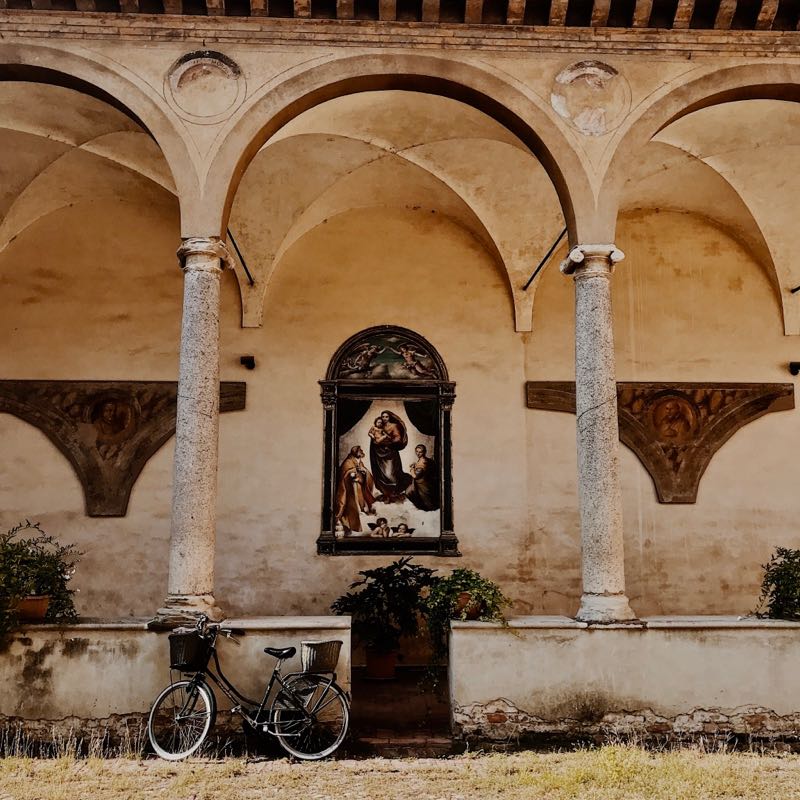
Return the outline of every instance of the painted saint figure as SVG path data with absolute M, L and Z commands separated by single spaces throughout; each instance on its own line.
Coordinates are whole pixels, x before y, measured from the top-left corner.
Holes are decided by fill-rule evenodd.
M 436 462 L 427 456 L 427 449 L 425 445 L 419 444 L 415 449 L 417 460 L 410 465 L 410 471 L 413 478 L 413 486 L 407 495 L 409 500 L 419 509 L 425 511 L 432 511 L 440 508 L 439 474 Z
M 127 403 L 110 398 L 106 398 L 100 405 L 95 407 L 92 423 L 96 432 L 96 438 L 95 445 L 100 456 L 104 459 L 109 459 L 117 455 L 125 442 L 133 432 L 135 420 L 130 407 Z
M 341 523 L 345 537 L 352 532 L 362 532 L 360 513 L 373 514 L 374 494 L 374 484 L 373 477 L 363 463 L 364 451 L 359 445 L 352 447 L 348 455 L 341 464 L 338 475 L 336 502 L 336 519 Z
M 370 459 L 375 485 L 382 494 L 379 498 L 384 502 L 401 502 L 405 500 L 404 492 L 412 482 L 412 477 L 403 471 L 400 452 L 409 444 L 405 424 L 397 415 L 385 409 L 370 429 Z

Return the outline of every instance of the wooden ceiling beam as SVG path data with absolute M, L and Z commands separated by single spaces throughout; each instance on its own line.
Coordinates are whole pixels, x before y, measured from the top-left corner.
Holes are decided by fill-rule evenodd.
M 673 23 L 673 29 L 689 29 L 695 5 L 695 0 L 679 0 L 676 11 Z
M 484 0 L 466 0 L 465 9 L 465 23 L 470 24 L 480 24 L 482 21 Z
M 397 17 L 397 0 L 379 0 L 379 19 L 382 21 L 396 21 Z M 353 7 L 353 0 L 337 0 L 337 17 L 340 19 L 352 19 L 354 15 L 354 10 L 352 10 L 349 17 L 343 17 L 338 15 L 338 2 L 349 2 L 352 9 Z
M 645 28 L 649 27 L 650 21 L 650 17 L 652 12 L 653 0 L 636 0 L 633 16 L 632 24 L 634 28 Z
M 422 22 L 429 22 L 438 23 L 440 20 L 440 0 L 422 0 Z
M 506 19 L 507 24 L 512 25 L 518 25 L 523 24 L 525 11 L 525 0 L 509 0 L 508 5 Z
M 593 5 L 591 19 L 591 27 L 606 27 L 608 23 L 608 19 L 610 10 L 611 0 L 594 0 Z
M 715 20 L 714 28 L 718 30 L 729 30 L 737 7 L 737 0 L 721 0 L 720 5 Z
M 762 0 L 761 6 L 756 23 L 756 30 L 771 30 L 773 26 L 778 9 L 779 4 L 779 0 Z
M 564 27 L 566 20 L 568 0 L 552 0 L 550 9 L 549 20 L 549 25 L 551 26 Z

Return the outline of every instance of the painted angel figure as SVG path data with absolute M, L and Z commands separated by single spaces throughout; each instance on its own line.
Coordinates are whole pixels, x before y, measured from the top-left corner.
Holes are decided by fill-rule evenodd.
M 364 343 L 345 359 L 341 365 L 340 372 L 343 375 L 367 374 L 372 370 L 374 366 L 373 362 L 376 356 L 384 352 L 386 348 L 374 344 Z
M 423 351 L 419 351 L 412 345 L 405 343 L 399 345 L 399 350 L 389 346 L 390 350 L 401 357 L 403 361 L 403 367 L 409 372 L 416 377 L 436 377 L 436 373 L 433 369 L 426 366 L 420 359 L 429 359 L 428 354 Z

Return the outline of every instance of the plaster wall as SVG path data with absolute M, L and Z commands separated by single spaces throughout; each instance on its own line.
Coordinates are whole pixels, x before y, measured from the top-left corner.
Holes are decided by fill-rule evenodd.
M 0 654 L 0 721 L 29 720 L 47 720 L 65 727 L 88 720 L 113 720 L 115 736 L 117 724 L 126 720 L 138 721 L 150 708 L 155 697 L 169 682 L 169 643 L 167 633 L 148 631 L 142 619 L 116 623 L 86 623 L 62 627 L 50 626 L 22 627 L 15 632 Z M 300 618 L 282 618 L 251 617 L 246 620 L 228 619 L 225 624 L 244 631 L 244 636 L 237 636 L 238 647 L 225 639 L 219 638 L 218 651 L 222 670 L 238 689 L 251 698 L 262 698 L 275 659 L 263 652 L 263 647 L 297 647 L 297 655 L 283 663 L 283 674 L 300 670 L 300 642 L 339 640 L 343 643 L 336 671 L 338 683 L 347 691 L 350 687 L 350 620 L 338 617 L 306 617 Z M 230 702 L 217 691 L 220 710 L 230 709 Z
M 750 381 L 783 382 L 790 378 L 785 365 L 794 358 L 793 340 L 783 335 L 778 304 L 767 277 L 737 240 L 695 215 L 651 211 L 626 215 L 620 222 L 617 243 L 627 256 L 615 269 L 613 294 L 618 380 L 667 381 Z M 659 505 L 650 477 L 633 454 L 621 445 L 627 590 L 634 608 L 641 614 L 746 613 L 755 607 L 762 565 L 777 544 L 797 548 L 799 540 L 792 521 L 800 510 L 800 499 L 794 489 L 794 449 L 800 418 L 795 410 L 764 417 L 740 430 L 716 455 L 702 479 L 696 505 Z M 535 575 L 546 577 L 524 612 L 559 613 L 569 604 L 564 591 L 574 597 L 579 585 L 579 550 L 573 416 L 531 410 L 527 426 L 531 546 L 528 551 Z M 539 287 L 533 333 L 525 350 L 528 380 L 572 380 L 574 315 L 571 284 L 551 267 Z
M 413 125 L 392 125 L 391 109 L 410 116 L 416 105 L 407 94 L 385 104 L 376 93 L 300 117 L 275 146 L 294 156 L 285 174 L 271 184 L 256 162 L 241 187 L 248 252 L 275 254 L 282 239 L 264 221 L 274 203 L 293 232 L 268 282 L 262 328 L 242 329 L 239 289 L 231 272 L 223 278 L 221 378 L 248 381 L 247 411 L 221 417 L 216 596 L 228 613 L 320 614 L 373 559 L 317 557 L 323 419 L 317 384 L 338 344 L 369 325 L 393 323 L 416 329 L 439 349 L 457 386 L 453 431 L 455 526 L 465 558 L 451 563 L 430 559 L 436 567 L 471 565 L 502 584 L 520 613 L 575 613 L 580 590 L 573 416 L 524 409 L 524 380 L 570 380 L 574 373 L 573 287 L 557 270 L 557 252 L 540 275 L 532 333 L 516 334 L 508 274 L 443 180 L 404 178 L 401 197 L 392 196 L 392 159 L 380 155 L 375 168 L 358 169 L 337 186 L 302 171 L 312 135 L 323 170 L 336 163 L 344 138 L 357 134 L 371 145 L 346 145 L 360 153 L 374 147 L 413 149 Z M 180 237 L 178 209 L 162 171 L 148 161 L 147 179 L 78 159 L 35 182 L 37 197 L 53 201 L 46 216 L 36 216 L 37 203 L 16 204 L 15 220 L 25 219 L 0 254 L 0 374 L 8 378 L 176 379 L 182 284 L 174 253 Z M 620 380 L 785 381 L 794 341 L 784 336 L 775 288 L 750 239 L 735 226 L 746 216 L 731 205 L 728 228 L 701 214 L 647 210 L 652 198 L 628 189 L 633 209 L 620 220 L 617 243 L 627 254 L 613 281 Z M 622 448 L 628 590 L 638 613 L 742 613 L 755 605 L 761 564 L 775 545 L 797 545 L 794 524 L 800 505 L 792 480 L 799 413 L 785 412 L 765 417 L 742 430 L 713 458 L 695 506 L 659 506 L 649 478 L 632 454 Z M 0 415 L 0 526 L 30 517 L 87 552 L 76 578 L 80 613 L 105 617 L 146 615 L 157 609 L 166 590 L 172 458 L 169 444 L 151 459 L 135 485 L 126 519 L 85 518 L 79 485 L 68 465 L 41 433 L 9 415 Z M 491 194 L 514 175 L 495 147 L 521 154 L 507 143 L 487 145 L 497 127 L 469 111 L 462 130 L 452 101 L 427 100 L 414 113 L 431 118 L 426 135 L 446 146 L 457 133 L 474 135 L 479 151 L 456 148 L 462 159 L 432 158 L 456 186 L 474 181 L 469 200 L 483 195 L 510 243 L 519 200 Z M 546 224 L 517 245 L 521 265 L 546 251 L 558 216 L 552 186 L 538 195 L 539 165 L 523 196 L 526 230 L 538 197 Z M 114 112 L 110 123 L 97 108 L 87 108 L 58 134 L 72 143 L 122 130 L 125 136 L 145 138 Z M 38 145 L 19 139 L 33 181 Z M 296 222 L 308 202 L 325 210 L 309 224 Z M 495 153 L 479 170 L 466 163 L 468 154 Z M 46 123 L 26 118 L 23 127 L 46 139 Z M 238 364 L 240 355 L 255 354 L 258 369 L 249 373 Z M 539 81 L 546 71 L 541 64 L 528 78 Z M 707 191 L 703 169 L 693 177 Z
M 525 379 L 570 379 L 573 367 L 572 285 L 551 265 L 543 277 L 534 334 L 519 335 L 510 326 L 511 305 L 500 270 L 471 233 L 430 211 L 374 208 L 340 214 L 315 228 L 290 249 L 273 278 L 262 329 L 241 329 L 236 285 L 230 272 L 223 282 L 222 379 L 248 381 L 247 411 L 221 417 L 220 497 L 217 551 L 217 595 L 229 613 L 320 614 L 359 570 L 376 562 L 367 558 L 322 558 L 314 554 L 319 525 L 322 412 L 317 385 L 335 348 L 351 334 L 370 325 L 391 322 L 417 329 L 440 350 L 458 387 L 454 415 L 454 481 L 456 528 L 465 558 L 451 563 L 430 559 L 439 569 L 464 563 L 498 580 L 514 599 L 517 613 L 574 613 L 580 589 L 573 416 L 525 410 L 522 386 Z M 0 257 L 5 335 L 2 372 L 9 377 L 175 379 L 181 284 L 173 250 L 177 230 L 174 209 L 166 198 L 162 207 L 86 204 L 54 213 L 15 240 Z M 733 239 L 694 216 L 665 213 L 637 215 L 624 220 L 619 241 L 628 258 L 617 267 L 614 290 L 620 380 L 784 380 L 792 343 L 782 335 L 777 302 L 762 271 Z M 796 545 L 792 522 L 800 510 L 790 475 L 798 413 L 785 411 L 755 422 L 738 433 L 711 462 L 695 506 L 658 505 L 650 479 L 631 453 L 622 448 L 628 588 L 638 613 L 742 613 L 754 607 L 761 565 L 775 544 Z M 166 588 L 172 449 L 168 444 L 148 464 L 133 491 L 129 515 L 122 519 L 85 518 L 79 485 L 66 462 L 38 431 L 5 414 L 0 426 L 5 451 L 0 488 L 3 525 L 29 516 L 87 552 L 77 574 L 79 611 L 92 616 L 144 615 L 156 608 Z M 258 369 L 245 373 L 237 362 L 240 354 L 255 354 Z
M 793 665 L 798 655 L 797 623 L 716 617 L 644 619 L 645 626 L 619 626 L 588 628 L 570 619 L 555 617 L 520 618 L 513 620 L 509 629 L 488 623 L 454 623 L 450 641 L 450 689 L 455 733 L 466 739 L 499 741 L 510 744 L 530 736 L 594 736 L 612 734 L 702 736 L 707 739 L 731 734 L 769 738 L 795 735 L 800 712 L 797 673 Z

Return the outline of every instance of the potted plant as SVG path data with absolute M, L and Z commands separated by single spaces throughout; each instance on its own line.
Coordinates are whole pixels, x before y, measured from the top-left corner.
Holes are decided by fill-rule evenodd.
M 360 571 L 361 578 L 350 585 L 350 591 L 338 598 L 331 606 L 332 612 L 352 616 L 352 629 L 355 640 L 366 647 L 366 677 L 378 679 L 389 679 L 394 677 L 398 650 L 401 637 L 419 635 L 420 617 L 424 610 L 424 603 L 421 593 L 432 584 L 434 570 L 411 563 L 411 557 L 405 557 L 386 566 Z
M 496 621 L 506 624 L 503 609 L 510 606 L 511 602 L 494 582 L 481 576 L 478 572 L 465 568 L 456 568 L 449 576 L 437 578 L 433 583 L 424 603 L 424 611 L 431 639 L 434 661 L 441 661 L 447 653 L 447 646 L 451 620 L 469 620 Z
M 71 622 L 77 619 L 73 601 L 74 592 L 68 585 L 82 554 L 72 545 L 61 546 L 55 538 L 45 533 L 39 524 L 26 520 L 0 536 L 0 637 L 14 628 L 19 621 Z

